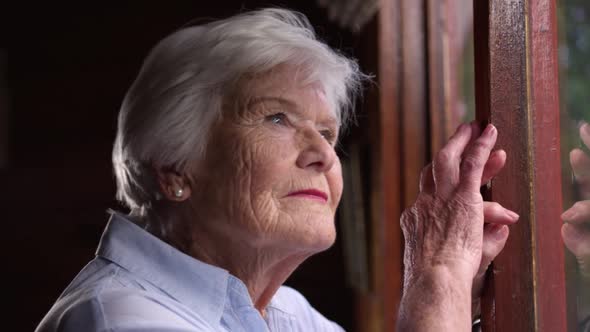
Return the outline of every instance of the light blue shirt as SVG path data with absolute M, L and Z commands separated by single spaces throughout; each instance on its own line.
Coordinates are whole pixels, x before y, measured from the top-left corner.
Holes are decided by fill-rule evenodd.
M 341 327 L 327 319 L 315 310 L 299 292 L 283 285 L 277 292 L 266 309 L 265 318 L 255 309 L 244 283 L 224 270 L 197 260 L 183 253 L 147 232 L 121 215 L 114 213 L 102 236 L 95 258 L 80 272 L 62 294 L 38 327 L 36 332 L 107 331 L 137 331 L 169 332 L 206 331 L 286 331 L 344 331 Z

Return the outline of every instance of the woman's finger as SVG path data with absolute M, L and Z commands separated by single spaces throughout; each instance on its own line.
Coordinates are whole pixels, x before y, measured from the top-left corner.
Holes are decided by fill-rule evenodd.
M 585 145 L 586 145 L 586 147 L 590 148 L 590 125 L 587 123 L 585 123 L 581 125 L 579 131 L 580 137 Z
M 481 185 L 483 170 L 497 139 L 497 129 L 491 124 L 489 124 L 484 131 L 481 136 L 467 146 L 460 167 L 460 187 L 467 192 L 473 193 L 478 192 Z
M 496 224 L 486 224 L 484 227 L 482 254 L 482 260 L 477 274 L 474 279 L 473 294 L 475 296 L 481 296 L 485 279 L 485 273 L 488 267 L 491 263 L 504 247 L 509 234 L 508 226 Z
M 490 224 L 497 224 L 508 225 L 516 223 L 519 219 L 519 215 L 514 212 L 510 210 L 505 208 L 498 203 L 494 202 L 484 202 L 484 222 Z
M 580 149 L 576 148 L 570 152 L 570 163 L 573 171 L 576 178 L 580 177 L 581 178 L 588 178 L 590 175 L 590 157 Z
M 506 152 L 503 150 L 498 150 L 491 152 L 490 156 L 487 162 L 484 167 L 481 183 L 482 186 L 489 182 L 493 178 L 500 172 L 505 165 L 506 161 Z
M 459 182 L 459 167 L 461 160 L 461 156 L 463 153 L 471 138 L 472 132 L 472 126 L 469 124 L 461 124 L 458 128 L 454 135 L 449 140 L 445 146 L 440 150 L 433 161 L 433 176 L 436 189 L 436 192 L 444 195 L 452 193 Z
M 576 225 L 565 223 L 562 227 L 561 233 L 565 245 L 576 257 L 579 264 L 581 274 L 586 278 L 590 278 L 590 230 L 584 225 Z
M 480 124 L 477 121 L 473 120 L 475 121 L 471 121 L 469 124 L 471 128 L 471 138 L 469 142 L 470 143 L 472 143 L 474 141 L 481 135 L 482 131 Z
M 429 193 L 429 194 L 434 192 L 435 188 L 433 176 L 432 166 L 432 162 L 422 169 L 420 176 L 420 181 L 419 186 L 420 192 Z
M 577 224 L 590 223 L 590 200 L 585 200 L 583 201 L 578 201 L 561 215 L 562 220 L 569 223 L 573 224 Z
M 578 189 L 583 198 L 590 198 L 590 157 L 580 149 L 575 149 L 570 152 L 570 162 Z

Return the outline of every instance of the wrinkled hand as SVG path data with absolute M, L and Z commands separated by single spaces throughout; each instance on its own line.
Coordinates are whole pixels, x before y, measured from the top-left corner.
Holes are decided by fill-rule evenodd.
M 518 219 L 518 215 L 495 202 L 484 202 L 479 188 L 496 175 L 505 166 L 506 154 L 503 150 L 492 151 L 497 138 L 497 129 L 489 124 L 481 135 L 479 127 L 474 123 L 461 125 L 446 145 L 438 154 L 432 164 L 427 166 L 422 172 L 420 184 L 420 192 L 415 203 L 402 214 L 401 223 L 405 239 L 404 263 L 406 284 L 422 273 L 427 273 L 431 269 L 441 267 L 447 269 L 457 276 L 458 283 L 465 280 L 473 282 L 472 294 L 476 308 L 482 289 L 487 267 L 503 248 L 508 237 L 509 231 L 507 225 L 515 223 Z
M 580 149 L 575 149 L 570 152 L 570 161 L 579 190 L 583 200 L 577 202 L 569 209 L 562 214 L 562 218 L 565 222 L 562 228 L 562 237 L 566 246 L 576 257 L 579 265 L 581 276 L 590 283 L 590 180 L 590 157 Z M 580 128 L 580 137 L 586 146 L 590 148 L 590 125 L 584 123 Z

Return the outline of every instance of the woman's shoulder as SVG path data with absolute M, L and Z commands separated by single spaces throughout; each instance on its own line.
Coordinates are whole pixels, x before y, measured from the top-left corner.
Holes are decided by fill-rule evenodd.
M 293 321 L 299 326 L 301 331 L 344 331 L 341 327 L 318 312 L 300 292 L 293 288 L 288 286 L 281 286 L 269 304 L 267 311 L 278 311 L 282 314 L 291 316 Z
M 308 306 L 310 305 L 306 298 L 298 291 L 292 287 L 283 285 L 277 291 L 272 299 L 271 304 L 277 303 L 278 306 L 285 305 L 290 305 L 294 303 L 299 305 Z
M 134 276 L 124 269 L 114 264 L 98 259 L 88 264 L 74 279 L 59 298 L 40 324 L 36 331 L 41 332 L 98 331 L 124 331 L 124 327 L 132 327 L 137 325 L 165 327 L 175 331 L 189 330 L 199 326 L 203 330 L 212 330 L 205 322 L 179 303 L 162 293 L 154 286 Z
M 104 331 L 163 331 L 214 331 L 215 329 L 208 324 L 206 320 L 196 315 L 187 308 L 165 296 L 134 288 L 118 287 L 93 287 L 86 289 L 80 289 L 60 299 L 47 315 L 39 326 L 37 332 Z

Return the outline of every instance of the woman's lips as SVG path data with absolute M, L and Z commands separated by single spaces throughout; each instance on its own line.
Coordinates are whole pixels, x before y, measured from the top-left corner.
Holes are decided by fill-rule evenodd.
M 317 200 L 319 200 L 323 202 L 327 202 L 328 200 L 328 196 L 325 192 L 315 189 L 306 189 L 304 190 L 300 190 L 292 192 L 287 195 L 287 197 L 296 197 L 307 198 Z

